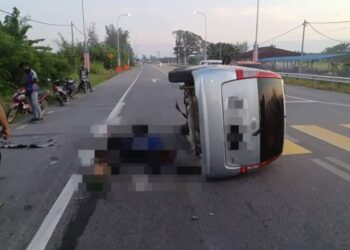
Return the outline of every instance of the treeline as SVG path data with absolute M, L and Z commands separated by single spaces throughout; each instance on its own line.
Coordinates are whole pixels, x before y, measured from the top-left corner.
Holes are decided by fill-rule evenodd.
M 174 55 L 175 55 L 178 63 L 184 63 L 186 56 L 187 63 L 192 64 L 196 64 L 204 58 L 203 50 L 205 41 L 202 37 L 192 32 L 188 31 L 181 30 L 177 30 L 172 33 L 175 39 Z M 237 58 L 240 53 L 248 50 L 248 46 L 247 42 L 225 43 L 212 43 L 207 41 L 206 45 L 207 49 L 207 53 L 208 59 L 221 59 L 225 55 L 229 55 L 233 59 Z
M 13 8 L 12 14 L 5 16 L 4 20 L 0 22 L 0 96 L 6 96 L 10 94 L 17 88 L 23 85 L 23 74 L 18 67 L 21 62 L 29 62 L 38 74 L 41 83 L 45 84 L 48 79 L 57 79 L 69 76 L 77 72 L 83 63 L 83 54 L 84 46 L 83 42 L 75 42 L 73 43 L 59 34 L 59 39 L 56 41 L 58 46 L 58 51 L 53 51 L 52 48 L 37 45 L 45 39 L 30 40 L 27 34 L 32 27 L 28 19 L 20 17 L 20 12 L 17 8 Z M 94 24 L 89 27 L 87 34 L 87 41 L 90 54 L 91 64 L 91 72 L 94 73 L 106 69 L 113 69 L 116 67 L 117 35 L 117 29 L 112 25 L 106 26 L 106 37 L 104 41 L 99 41 Z M 120 29 L 120 43 L 121 59 L 122 65 L 126 64 L 129 57 L 131 64 L 133 61 L 133 51 L 128 41 L 129 33 Z

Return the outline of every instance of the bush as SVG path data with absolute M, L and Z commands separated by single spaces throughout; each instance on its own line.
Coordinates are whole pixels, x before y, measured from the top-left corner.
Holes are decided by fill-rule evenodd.
M 103 63 L 99 62 L 93 62 L 91 65 L 90 72 L 93 74 L 99 74 L 104 72 L 104 67 Z

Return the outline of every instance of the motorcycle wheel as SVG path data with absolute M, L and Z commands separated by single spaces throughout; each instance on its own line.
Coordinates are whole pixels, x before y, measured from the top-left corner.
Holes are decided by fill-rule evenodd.
M 46 99 L 44 100 L 40 103 L 40 107 L 43 115 L 46 111 L 48 106 L 47 100 Z
M 17 111 L 17 109 L 13 108 L 12 108 L 8 111 L 7 116 L 8 123 L 12 123 L 16 115 Z
M 87 85 L 88 84 L 84 83 L 83 88 L 83 92 L 86 93 L 87 89 Z
M 56 98 L 60 105 L 60 106 L 64 106 L 64 102 L 62 96 L 60 95 L 56 95 Z

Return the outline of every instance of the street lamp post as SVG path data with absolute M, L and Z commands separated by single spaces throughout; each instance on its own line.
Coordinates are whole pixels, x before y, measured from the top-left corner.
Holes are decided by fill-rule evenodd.
M 119 20 L 120 18 L 125 16 L 129 17 L 130 15 L 129 13 L 125 13 L 123 14 L 118 16 L 117 19 L 117 49 L 118 65 L 116 66 L 120 67 L 121 65 L 120 51 L 119 38 Z
M 86 67 L 89 71 L 90 65 L 90 61 L 88 49 L 87 42 L 86 34 L 85 19 L 84 2 L 84 0 L 82 0 L 82 9 L 83 25 L 84 42 L 84 67 Z
M 258 42 L 257 44 L 258 37 L 258 33 L 259 17 L 259 9 L 260 1 L 258 0 L 257 3 L 257 9 L 256 26 L 255 42 L 254 44 L 253 61 L 258 61 L 259 57 L 258 59 Z
M 207 21 L 206 16 L 203 12 L 195 11 L 194 10 L 194 14 L 200 15 L 204 17 L 205 30 L 205 34 L 204 49 L 204 60 L 207 60 Z

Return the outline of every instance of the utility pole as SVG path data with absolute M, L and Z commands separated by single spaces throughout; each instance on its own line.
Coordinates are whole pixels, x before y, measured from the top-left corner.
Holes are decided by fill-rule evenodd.
M 302 73 L 302 66 L 304 54 L 304 46 L 305 38 L 305 34 L 307 23 L 306 19 L 305 21 L 304 19 L 303 26 L 303 32 L 302 39 L 301 52 L 301 56 L 299 64 L 299 73 Z
M 258 51 L 258 41 L 257 43 L 258 38 L 258 34 L 259 18 L 259 13 L 260 1 L 258 0 L 257 3 L 257 9 L 256 26 L 256 30 L 255 39 L 253 55 L 253 61 L 257 61 L 256 62 L 259 60 Z
M 90 60 L 88 48 L 87 43 L 86 34 L 85 21 L 84 4 L 84 0 L 82 0 L 82 8 L 83 24 L 84 41 L 84 47 L 85 45 L 84 52 L 84 65 L 89 71 L 90 69 Z
M 186 51 L 186 38 L 184 38 L 184 65 L 187 65 Z
M 222 60 L 222 43 L 220 41 L 220 60 Z
M 72 46 L 73 59 L 74 65 L 74 72 L 77 72 L 76 65 L 75 49 L 74 38 L 73 23 L 72 21 L 71 23 L 71 30 Z

